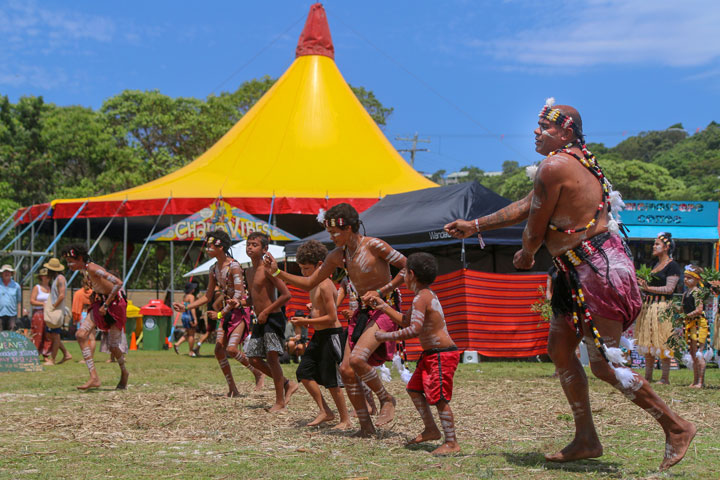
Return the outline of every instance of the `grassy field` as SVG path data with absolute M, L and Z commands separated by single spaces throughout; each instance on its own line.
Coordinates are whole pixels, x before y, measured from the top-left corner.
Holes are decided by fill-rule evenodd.
M 167 352 L 131 352 L 128 362 L 131 375 L 128 391 L 114 391 L 118 375 L 116 365 L 104 363 L 107 355 L 97 354 L 100 375 L 105 383 L 99 391 L 79 392 L 74 388 L 88 379 L 85 366 L 74 361 L 35 373 L 0 373 L 0 478 L 160 478 L 226 479 L 237 478 L 365 478 L 446 479 L 475 478 L 564 479 L 597 478 L 720 478 L 720 371 L 708 369 L 707 382 L 711 387 L 700 391 L 687 388 L 692 376 L 688 370 L 672 371 L 672 386 L 657 386 L 658 393 L 679 413 L 697 424 L 699 432 L 685 459 L 668 473 L 656 474 L 664 448 L 662 431 L 649 416 L 626 400 L 619 392 L 591 377 L 590 382 L 592 408 L 606 454 L 600 459 L 560 465 L 545 463 L 541 453 L 558 451 L 572 439 L 572 416 L 550 364 L 505 362 L 459 365 L 453 402 L 462 453 L 439 459 L 428 454 L 439 442 L 408 448 L 403 443 L 420 431 L 422 424 L 396 373 L 388 389 L 399 399 L 396 419 L 372 440 L 350 439 L 349 434 L 305 426 L 315 415 L 314 405 L 302 387 L 285 413 L 274 416 L 263 411 L 274 399 L 270 381 L 263 393 L 251 394 L 250 373 L 235 362 L 233 369 L 243 396 L 233 399 L 225 398 L 225 383 L 208 344 L 197 360 Z M 69 348 L 76 359 L 81 358 L 76 344 L 70 341 Z M 294 375 L 295 365 L 285 365 L 286 376 Z

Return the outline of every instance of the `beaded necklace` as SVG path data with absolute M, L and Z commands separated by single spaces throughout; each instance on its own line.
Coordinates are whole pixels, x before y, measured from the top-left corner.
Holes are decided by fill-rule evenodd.
M 608 183 L 595 157 L 587 148 L 584 144 L 580 147 L 584 156 L 582 158 L 570 149 L 573 145 L 571 142 L 564 147 L 551 152 L 548 156 L 548 158 L 559 153 L 564 153 L 575 158 L 595 176 L 600 181 L 602 188 L 602 194 L 601 201 L 598 206 L 594 216 L 586 226 L 575 229 L 562 229 L 555 225 L 549 223 L 548 227 L 552 230 L 561 232 L 569 235 L 585 231 L 592 227 L 596 224 L 600 214 L 607 203 L 609 213 L 611 208 L 608 201 L 609 189 Z

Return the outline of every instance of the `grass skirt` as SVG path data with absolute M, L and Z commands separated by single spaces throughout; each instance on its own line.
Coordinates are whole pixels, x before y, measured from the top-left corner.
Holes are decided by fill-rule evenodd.
M 643 302 L 642 310 L 636 321 L 634 332 L 637 343 L 639 353 L 644 354 L 649 354 L 656 357 L 664 358 L 668 358 L 672 356 L 667 345 L 667 340 L 673 333 L 672 321 L 662 319 L 664 312 L 671 308 L 671 303 L 665 300 L 652 301 L 652 297 Z

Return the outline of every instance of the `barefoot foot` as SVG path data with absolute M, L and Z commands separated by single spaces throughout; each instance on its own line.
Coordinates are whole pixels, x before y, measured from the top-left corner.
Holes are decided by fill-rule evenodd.
M 128 380 L 129 376 L 129 372 L 126 370 L 121 373 L 121 377 L 119 382 L 116 387 L 116 389 L 121 390 L 125 390 L 127 387 Z
M 285 407 L 289 404 L 290 399 L 294 393 L 298 390 L 299 386 L 297 382 L 287 380 L 284 386 Z
M 99 388 L 101 385 L 101 383 L 99 379 L 93 379 L 91 378 L 87 383 L 81 386 L 77 386 L 76 388 L 80 390 L 86 390 L 95 388 Z
M 394 397 L 391 397 L 389 401 L 384 402 L 381 406 L 380 411 L 376 423 L 377 426 L 381 426 L 389 423 L 394 419 L 396 401 Z
M 255 385 L 254 392 L 260 392 L 264 389 L 265 383 L 265 376 L 261 373 L 257 373 L 259 374 L 255 374 Z
M 356 438 L 368 438 L 372 436 L 377 432 L 374 428 L 370 429 L 366 429 L 362 428 L 350 436 Z
M 447 442 L 430 453 L 435 456 L 448 455 L 454 453 L 460 452 L 460 447 L 458 443 L 454 442 Z
M 660 466 L 660 471 L 666 470 L 682 460 L 687 450 L 697 431 L 696 427 L 691 422 L 683 421 L 681 428 L 676 431 L 671 431 L 666 434 L 666 442 L 664 458 Z
M 236 389 L 232 389 L 225 395 L 229 398 L 235 398 L 240 397 L 240 394 L 238 390 Z
M 407 442 L 407 446 L 408 445 L 416 444 L 428 441 L 437 440 L 442 438 L 440 431 L 437 429 L 433 430 L 426 430 L 413 439 Z
M 351 428 L 352 428 L 352 423 L 348 420 L 348 421 L 339 423 L 330 429 L 333 430 L 345 431 L 347 430 Z
M 559 452 L 552 455 L 545 455 L 545 460 L 553 462 L 566 462 L 590 458 L 596 458 L 602 456 L 603 452 L 603 448 L 598 439 L 593 440 L 595 441 L 581 442 L 575 439 L 572 442 Z
M 265 410 L 269 413 L 280 413 L 286 411 L 285 409 L 285 405 L 274 403 L 273 406 Z
M 61 364 L 67 361 L 69 361 L 73 359 L 72 355 L 70 354 L 66 354 L 68 355 L 64 355 L 62 359 L 57 363 L 60 364 Z
M 317 417 L 312 421 L 307 424 L 308 427 L 317 426 L 325 422 L 333 420 L 336 416 L 330 411 L 324 411 L 319 413 Z

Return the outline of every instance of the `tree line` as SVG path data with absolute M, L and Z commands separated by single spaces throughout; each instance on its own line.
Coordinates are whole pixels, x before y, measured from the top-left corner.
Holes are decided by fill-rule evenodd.
M 720 201 L 720 125 L 713 121 L 702 131 L 689 136 L 680 123 L 673 125 L 665 130 L 644 132 L 626 139 L 613 147 L 607 147 L 601 143 L 588 143 L 588 149 L 595 154 L 606 175 L 625 199 L 650 200 Z M 499 194 L 513 201 L 524 197 L 533 188 L 524 168 L 515 161 L 509 160 L 503 163 L 501 175 L 488 176 L 478 166 L 466 166 L 460 170 L 470 172 L 461 181 L 477 181 Z M 434 181 L 441 181 L 447 171 L 439 170 L 433 174 Z

